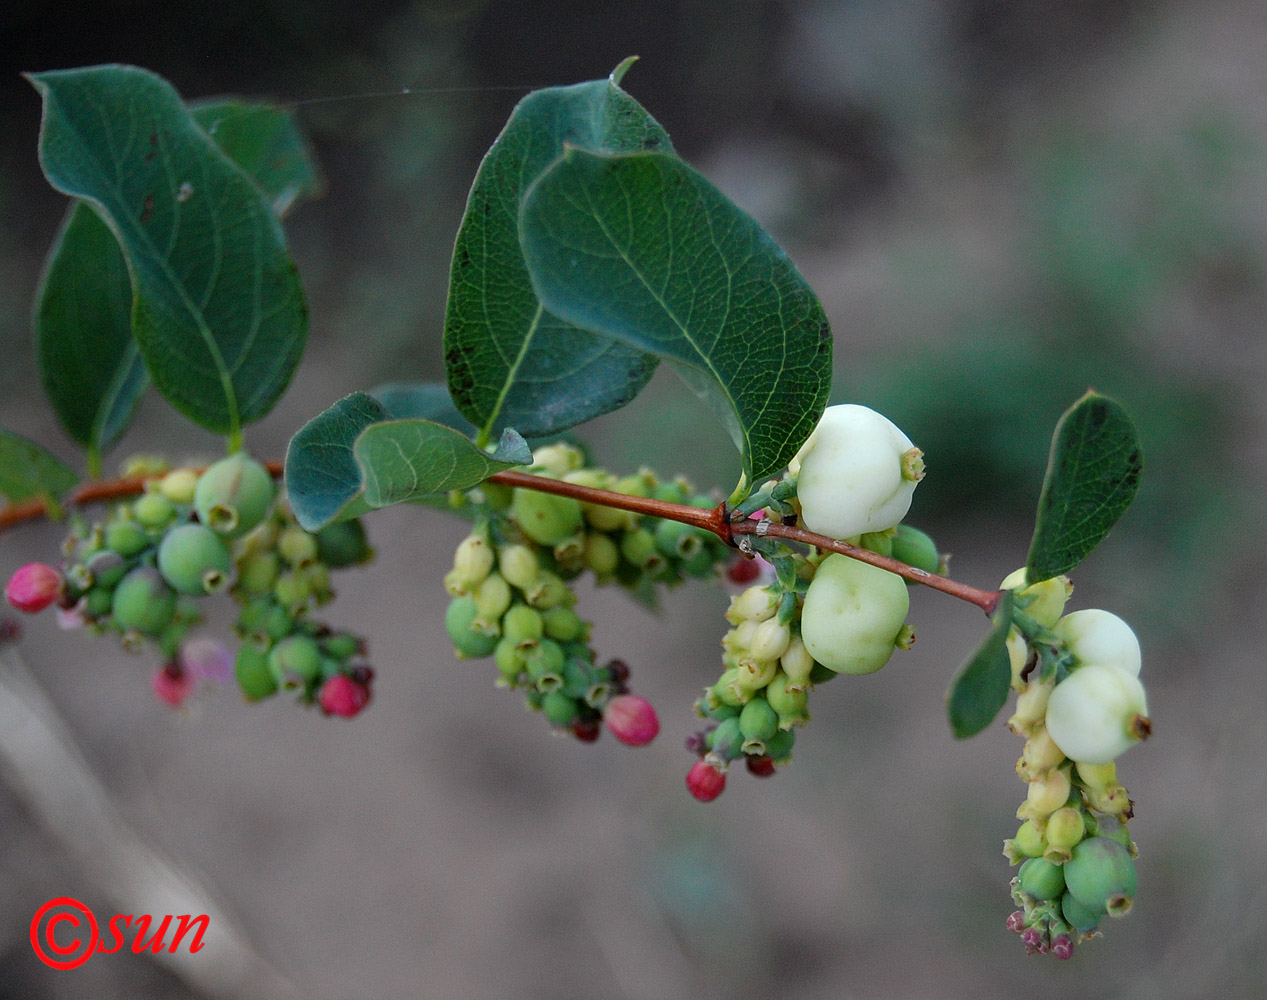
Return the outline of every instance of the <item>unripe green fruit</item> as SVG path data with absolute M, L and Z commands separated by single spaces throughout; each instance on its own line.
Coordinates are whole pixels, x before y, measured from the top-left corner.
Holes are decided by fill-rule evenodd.
M 1086 831 L 1083 812 L 1076 807 L 1065 806 L 1053 812 L 1047 821 L 1045 834 L 1048 846 L 1043 856 L 1048 860 L 1060 864 L 1070 860 L 1072 848 L 1084 838 Z
M 125 631 L 134 631 L 149 635 L 157 635 L 172 619 L 176 606 L 176 594 L 167 584 L 157 569 L 143 566 L 132 570 L 120 582 L 114 591 L 112 602 L 112 613 L 116 623 Z
M 272 506 L 277 490 L 267 469 L 244 452 L 240 451 L 209 466 L 199 479 L 194 497 L 194 506 L 202 523 L 225 537 L 238 538 L 247 533 L 262 521 Z
M 757 741 L 763 744 L 778 730 L 779 715 L 766 699 L 758 696 L 751 699 L 743 708 L 739 717 L 741 731 L 746 741 Z
M 780 728 L 785 730 L 797 725 L 801 725 L 808 721 L 807 705 L 808 695 L 804 690 L 797 691 L 789 688 L 787 675 L 779 671 L 765 688 L 765 697 L 778 716 Z
M 293 571 L 280 574 L 274 584 L 273 594 L 278 603 L 291 612 L 297 612 L 299 608 L 305 604 L 312 595 L 312 587 L 306 578 Z
M 545 619 L 541 618 L 541 613 L 525 604 L 513 604 L 502 617 L 502 634 L 517 645 L 524 646 L 538 642 L 545 633 Z
M 1059 899 L 1065 888 L 1065 879 L 1061 866 L 1041 858 L 1031 858 L 1023 863 L 1019 872 L 1019 888 L 1040 901 Z
M 739 706 L 745 703 L 750 697 L 750 693 L 741 691 L 738 683 L 739 677 L 739 669 L 731 667 L 725 670 L 714 685 L 709 689 L 706 696 L 712 702 L 720 705 Z
M 574 499 L 526 489 L 516 489 L 512 503 L 511 515 L 527 537 L 540 544 L 552 546 L 579 532 L 582 526 L 582 517 L 579 504 Z
M 534 646 L 523 651 L 523 655 L 526 671 L 538 690 L 544 693 L 559 689 L 564 683 L 564 672 L 566 658 L 561 646 L 555 641 L 543 638 Z
M 587 534 L 585 541 L 584 563 L 600 580 L 609 577 L 617 571 L 620 559 L 620 551 L 616 543 L 607 535 L 597 531 Z
M 866 674 L 880 669 L 890 658 L 909 609 L 908 589 L 901 577 L 841 554 L 833 554 L 821 563 L 805 595 L 801 621 L 802 640 L 815 661 L 834 671 L 852 674 Z
M 499 574 L 490 573 L 480 584 L 474 595 L 478 614 L 471 626 L 477 631 L 490 635 L 500 635 L 500 619 L 511 605 L 512 595 L 510 586 Z
M 1116 841 L 1105 837 L 1095 837 L 1084 840 L 1073 848 L 1072 859 L 1063 866 L 1067 889 L 1084 907 L 1096 914 L 1108 913 L 1114 916 L 1124 915 L 1131 907 L 1137 888 L 1136 868 L 1126 847 Z
M 569 642 L 583 639 L 586 633 L 586 624 L 572 609 L 563 607 L 556 607 L 548 610 L 542 614 L 545 635 L 553 639 L 563 642 Z
M 907 455 L 917 453 L 908 437 L 887 418 L 869 408 L 851 403 L 827 408 L 817 426 L 788 467 L 797 477 L 802 522 L 808 530 L 840 539 L 885 530 L 898 524 L 909 510 L 912 494 L 922 472 Z
M 575 603 L 576 597 L 564 581 L 557 575 L 548 571 L 541 571 L 533 584 L 524 594 L 529 605 L 542 611 L 559 606 L 569 606 Z
M 298 687 L 314 682 L 320 677 L 322 656 L 319 644 L 313 638 L 302 635 L 292 635 L 283 639 L 274 646 L 268 655 L 269 668 L 279 685 L 285 687 Z
M 193 468 L 180 468 L 167 473 L 159 483 L 159 492 L 173 503 L 180 505 L 187 505 L 193 502 L 199 477 L 198 473 Z
M 494 659 L 502 684 L 510 686 L 515 686 L 521 674 L 526 668 L 524 658 L 517 644 L 513 639 L 503 636 L 498 642 L 494 650 Z
M 147 529 L 156 530 L 163 528 L 175 517 L 176 511 L 175 507 L 170 500 L 158 493 L 146 493 L 137 499 L 133 505 L 133 514 L 137 522 Z
M 737 626 L 746 621 L 763 621 L 773 618 L 779 608 L 780 596 L 768 587 L 754 586 L 731 598 L 730 604 L 725 616 L 727 621 Z
M 365 563 L 371 558 L 372 554 L 363 524 L 357 518 L 328 525 L 317 533 L 318 559 L 333 569 L 344 568 Z
M 654 532 L 654 538 L 657 549 L 666 557 L 686 559 L 695 555 L 703 545 L 703 540 L 696 528 L 681 522 L 670 520 L 662 520 L 657 525 Z
M 104 586 L 96 586 L 89 590 L 84 598 L 84 613 L 90 619 L 95 619 L 103 617 L 111 612 L 114 590 Z
M 579 713 L 580 707 L 578 700 L 568 696 L 561 691 L 555 690 L 545 694 L 541 703 L 542 710 L 550 724 L 556 728 L 565 728 L 569 726 Z
M 1015 837 L 1005 842 L 1005 853 L 1013 863 L 1022 858 L 1034 858 L 1042 856 L 1046 848 L 1046 841 L 1043 833 L 1032 820 L 1026 820 L 1019 828 Z
M 1146 696 L 1138 678 L 1111 667 L 1089 664 L 1075 670 L 1053 690 L 1047 704 L 1046 725 L 1052 739 L 1069 758 L 1079 763 L 1098 764 L 1108 763 L 1147 736 L 1151 728 L 1147 715 Z
M 898 524 L 893 540 L 891 554 L 893 558 L 930 573 L 938 573 L 941 566 L 941 556 L 932 538 L 924 532 L 904 524 Z
M 1065 892 L 1062 896 L 1060 902 L 1060 909 L 1065 921 L 1082 934 L 1090 933 L 1098 924 L 1102 914 L 1095 912 L 1078 901 L 1076 897 L 1070 892 Z
M 275 551 L 253 553 L 239 562 L 238 585 L 241 592 L 255 596 L 265 595 L 271 592 L 278 578 L 280 571 L 280 559 Z
M 129 561 L 117 552 L 107 549 L 95 553 L 89 557 L 85 565 L 91 576 L 92 582 L 95 586 L 109 588 L 113 588 L 122 578 L 130 568 Z
M 739 718 L 735 717 L 722 721 L 714 731 L 708 735 L 708 748 L 727 761 L 735 759 L 741 755 L 744 739 Z
M 627 562 L 636 568 L 652 572 L 660 568 L 664 563 L 664 558 L 655 545 L 654 535 L 648 528 L 641 528 L 622 534 L 619 545 L 621 553 Z
M 322 639 L 320 644 L 324 655 L 339 661 L 345 661 L 357 654 L 363 652 L 364 647 L 362 641 L 357 636 L 346 633 L 335 633 Z
M 501 574 L 507 582 L 525 592 L 533 586 L 541 570 L 539 559 L 534 550 L 527 545 L 516 544 L 501 548 L 498 557 L 498 567 Z
M 777 762 L 781 762 L 789 759 L 796 739 L 794 730 L 788 729 L 779 729 L 769 738 L 765 742 L 767 755 Z
M 1031 585 L 1027 584 L 1027 572 L 1024 566 L 1007 575 L 1000 585 L 1001 589 L 1016 590 L 1019 596 L 1029 601 L 1022 610 L 1042 625 L 1051 628 L 1059 619 L 1068 600 L 1072 593 L 1073 586 L 1067 576 L 1061 575 Z
M 1100 665 L 1114 668 L 1132 676 L 1139 676 L 1141 664 L 1141 653 L 1138 640 L 1133 630 L 1118 616 L 1100 609 L 1083 609 L 1062 617 L 1052 629 L 1053 633 L 1065 643 L 1080 665 Z
M 190 523 L 179 526 L 168 531 L 159 546 L 157 559 L 158 567 L 164 578 L 177 592 L 189 595 L 200 595 L 219 592 L 227 588 L 232 581 L 233 562 L 229 549 L 221 537 L 203 524 Z
M 315 536 L 298 527 L 290 527 L 281 533 L 277 545 L 278 554 L 290 565 L 297 568 L 304 567 L 315 562 L 318 556 L 318 544 Z
M 793 690 L 802 690 L 809 684 L 815 662 L 800 636 L 796 636 L 791 639 L 787 648 L 780 658 L 780 667 L 788 677 L 788 686 Z
M 533 468 L 544 472 L 554 478 L 562 478 L 569 473 L 581 469 L 585 464 L 585 454 L 574 445 L 561 441 L 539 447 L 533 451 Z
M 779 660 L 789 648 L 791 636 L 789 627 L 775 619 L 770 619 L 759 623 L 749 644 L 749 652 L 752 657 L 759 660 Z
M 243 643 L 239 648 L 235 663 L 235 675 L 240 688 L 248 701 L 255 701 L 274 694 L 278 688 L 278 682 L 269 665 L 269 654 L 252 643 Z
M 475 632 L 471 626 L 479 613 L 475 601 L 469 597 L 459 597 L 452 600 L 446 612 L 445 620 L 446 630 L 455 648 L 455 654 L 460 658 L 480 658 L 490 655 L 496 647 L 498 641 L 496 637 Z
M 477 587 L 491 572 L 495 563 L 495 555 L 484 531 L 478 530 L 459 542 L 455 552 L 453 570 L 453 578 L 461 593 L 467 593 Z
M 105 526 L 104 540 L 107 548 L 127 558 L 139 554 L 151 545 L 151 541 L 147 532 L 137 521 L 116 519 Z
M 1017 811 L 1017 818 L 1025 820 L 1044 820 L 1068 801 L 1072 787 L 1069 766 L 1038 775 L 1029 782 L 1026 800 Z

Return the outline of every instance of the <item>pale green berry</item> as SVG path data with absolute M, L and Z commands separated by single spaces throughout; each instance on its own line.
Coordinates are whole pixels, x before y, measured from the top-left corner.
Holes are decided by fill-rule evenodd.
M 167 473 L 160 481 L 158 486 L 159 492 L 174 504 L 185 505 L 193 503 L 199 476 L 193 468 L 180 468 Z
M 125 631 L 132 631 L 149 635 L 157 635 L 171 622 L 176 608 L 176 594 L 167 584 L 157 569 L 144 566 L 132 570 L 115 587 L 112 599 L 112 614 L 116 623 Z
M 495 563 L 495 556 L 491 546 L 484 532 L 478 530 L 461 541 L 455 552 L 452 578 L 463 593 L 468 593 L 477 587 L 491 572 Z
M 884 416 L 862 405 L 846 404 L 829 407 L 789 467 L 797 475 L 802 524 L 811 531 L 841 539 L 895 527 L 906 514 L 923 467 L 916 464 L 918 453 L 907 436 Z
M 240 688 L 248 701 L 255 701 L 271 695 L 278 690 L 278 680 L 272 671 L 269 661 L 269 652 L 261 649 L 253 643 L 243 643 L 239 649 L 235 663 L 235 675 Z
M 515 544 L 501 548 L 498 554 L 498 568 L 504 579 L 513 586 L 525 592 L 533 586 L 541 570 L 539 559 L 535 551 L 527 545 Z
M 445 620 L 446 630 L 454 646 L 456 655 L 460 658 L 480 658 L 490 655 L 494 650 L 498 641 L 497 637 L 483 634 L 474 630 L 471 626 L 479 613 L 474 600 L 469 597 L 459 597 L 453 599 L 446 612 Z
M 1066 806 L 1054 811 L 1047 821 L 1045 833 L 1048 846 L 1043 855 L 1049 861 L 1060 864 L 1070 859 L 1073 847 L 1083 839 L 1086 833 L 1086 826 L 1083 812 L 1076 807 Z
M 755 586 L 747 589 L 731 598 L 730 604 L 725 616 L 727 621 L 735 626 L 745 621 L 763 621 L 773 618 L 779 607 L 780 597 L 770 588 L 762 586 Z
M 780 665 L 782 670 L 788 677 L 788 685 L 791 690 L 804 690 L 808 684 L 815 662 L 799 635 L 791 639 L 787 648 L 780 658 Z
M 1151 728 L 1148 718 L 1145 692 L 1138 678 L 1111 667 L 1089 664 L 1074 670 L 1051 692 L 1046 711 L 1046 727 L 1052 738 L 1069 759 L 1080 763 L 1107 764 L 1148 735 Z
M 135 556 L 144 551 L 151 543 L 149 536 L 142 525 L 133 520 L 116 519 L 105 526 L 104 537 L 105 544 L 111 550 L 125 557 Z
M 335 570 L 365 563 L 373 557 L 373 551 L 369 545 L 364 527 L 358 519 L 352 519 L 325 526 L 317 533 L 318 557 L 322 562 Z
M 1133 630 L 1118 616 L 1102 609 L 1083 609 L 1062 617 L 1052 628 L 1052 632 L 1063 641 L 1081 665 L 1098 665 L 1111 667 L 1132 676 L 1139 676 L 1141 665 L 1141 653 L 1138 640 Z
M 587 534 L 585 540 L 584 564 L 601 580 L 609 577 L 616 572 L 620 561 L 620 551 L 618 546 L 608 535 L 595 531 Z
M 931 573 L 939 572 L 942 560 L 935 543 L 929 535 L 908 525 L 898 524 L 892 542 L 891 553 L 892 557 L 907 564 Z
M 1041 901 L 1058 899 L 1065 890 L 1065 878 L 1060 866 L 1043 858 L 1031 858 L 1023 863 L 1018 874 L 1020 890 Z
M 749 645 L 749 651 L 752 657 L 762 660 L 779 660 L 790 646 L 791 635 L 789 626 L 773 618 L 759 623 Z
M 288 528 L 281 533 L 277 543 L 277 550 L 281 557 L 290 565 L 297 568 L 305 567 L 315 562 L 318 556 L 318 543 L 315 536 L 296 526 Z
M 512 503 L 511 515 L 529 539 L 543 545 L 553 546 L 579 532 L 582 527 L 582 518 L 579 504 L 574 499 L 527 489 L 516 489 Z
M 806 593 L 801 617 L 801 635 L 806 648 L 817 662 L 838 673 L 865 674 L 878 670 L 889 660 L 909 609 L 908 589 L 901 577 L 841 554 L 833 554 L 821 563 Z
M 280 640 L 268 654 L 269 667 L 278 684 L 283 687 L 300 687 L 315 681 L 320 677 L 322 656 L 318 642 L 306 635 L 293 635 Z
M 199 478 L 194 498 L 194 506 L 202 523 L 218 533 L 230 538 L 238 538 L 247 533 L 262 521 L 272 506 L 276 493 L 274 482 L 267 469 L 244 452 L 240 451 L 209 466 Z
M 789 687 L 787 675 L 780 672 L 776 673 L 765 689 L 765 697 L 778 716 L 780 729 L 789 729 L 794 726 L 802 725 L 810 719 L 807 710 L 808 693 L 804 690 L 797 691 Z
M 218 534 L 202 524 L 191 523 L 178 526 L 168 531 L 159 546 L 157 558 L 158 567 L 164 578 L 177 592 L 189 595 L 200 595 L 219 592 L 227 588 L 233 580 L 233 561 L 228 547 Z
M 1130 910 L 1137 887 L 1137 876 L 1135 866 L 1126 847 L 1108 837 L 1094 837 L 1082 841 L 1073 848 L 1071 860 L 1064 865 L 1064 875 L 1068 891 L 1089 911 L 1096 914 L 1108 913 L 1113 916 L 1121 916 Z
M 1043 821 L 1054 812 L 1065 805 L 1072 789 L 1070 769 L 1066 767 L 1049 771 L 1035 777 L 1029 782 L 1026 801 L 1019 807 L 1016 815 L 1018 819 L 1026 820 Z

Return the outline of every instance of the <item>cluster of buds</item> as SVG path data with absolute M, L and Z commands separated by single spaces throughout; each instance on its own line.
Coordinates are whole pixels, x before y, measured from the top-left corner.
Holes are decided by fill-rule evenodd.
M 1011 885 L 1017 909 L 1008 919 L 1008 927 L 1020 935 L 1028 951 L 1070 958 L 1077 943 L 1093 937 L 1103 916 L 1120 917 L 1130 911 L 1136 889 L 1135 848 L 1126 825 L 1134 810 L 1127 788 L 1118 781 L 1115 758 L 1151 731 L 1143 689 L 1138 680 L 1141 659 L 1138 639 L 1119 617 L 1094 608 L 1061 616 L 1073 586 L 1062 576 L 1028 586 L 1023 569 L 1005 579 L 1003 587 L 1015 590 L 1025 631 L 1014 627 L 1008 642 L 1018 703 L 1008 725 L 1027 739 L 1016 769 L 1029 791 L 1016 816 L 1023 821 L 1015 836 L 1005 842 L 1004 855 L 1020 868 Z
M 488 482 L 460 499 L 477 519 L 472 533 L 458 545 L 453 568 L 443 581 L 452 598 L 446 614 L 446 627 L 459 659 L 493 657 L 501 686 L 522 691 L 528 708 L 542 712 L 553 728 L 587 742 L 597 738 L 604 723 L 619 741 L 635 746 L 651 742 L 660 727 L 650 703 L 628 692 L 628 667 L 618 660 L 599 667 L 589 643 L 590 625 L 575 612 L 576 596 L 569 583 L 588 570 L 599 584 L 616 583 L 644 599 L 654 599 L 656 585 L 675 586 L 688 577 L 711 578 L 729 560 L 729 551 L 712 533 L 685 525 L 528 489 L 509 489 Z M 529 473 L 628 495 L 710 507 L 711 499 L 695 495 L 683 480 L 662 483 L 648 470 L 620 479 L 601 469 L 585 467 L 583 453 L 568 444 L 538 447 Z
M 199 678 L 219 676 L 219 657 L 189 634 L 202 621 L 201 599 L 225 592 L 243 606 L 237 628 L 244 641 L 236 657 L 236 677 L 245 696 L 252 701 L 284 688 L 298 691 L 301 702 L 318 702 L 328 714 L 356 715 L 368 700 L 371 669 L 362 662 L 363 641 L 308 620 L 310 609 L 331 599 L 328 570 L 368 560 L 370 553 L 359 523 L 337 524 L 314 536 L 299 528 L 265 467 L 241 451 L 202 470 L 153 468 L 140 497 L 117 504 L 103 523 L 74 519 L 60 568 L 38 563 L 20 567 L 9 580 L 4 593 L 11 606 L 34 613 L 56 605 L 63 625 L 121 636 L 124 647 L 135 652 L 156 645 L 163 664 L 153 678 L 155 694 L 171 705 L 181 704 Z

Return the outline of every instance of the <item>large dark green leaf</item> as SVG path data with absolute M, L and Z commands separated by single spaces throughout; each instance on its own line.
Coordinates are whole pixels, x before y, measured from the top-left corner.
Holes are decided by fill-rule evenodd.
M 128 262 L 133 288 L 132 330 L 153 383 L 176 408 L 209 429 L 239 437 L 241 425 L 266 415 L 286 386 L 301 356 L 306 334 L 306 308 L 297 275 L 285 247 L 278 220 L 256 186 L 206 136 L 165 80 L 133 67 L 105 66 L 30 76 L 45 101 L 39 152 L 46 177 L 59 190 L 92 203 L 114 234 Z
M 149 380 L 131 331 L 132 288 L 126 261 L 112 233 L 85 201 L 74 201 L 47 264 L 39 292 L 36 316 L 36 350 L 44 387 L 56 414 L 73 440 L 87 448 L 90 472 L 100 474 L 100 457 L 124 431 Z M 301 195 L 315 195 L 320 188 L 315 167 L 289 112 L 269 105 L 222 101 L 192 107 L 194 118 L 216 142 L 270 197 L 275 211 L 281 214 Z
M 322 192 L 323 184 L 306 142 L 290 112 L 274 105 L 232 99 L 191 105 L 190 110 L 195 120 L 223 152 L 239 166 L 267 195 L 275 213 L 282 217 L 301 197 L 315 197 Z
M 286 484 L 289 500 L 300 524 L 310 530 L 378 508 L 445 492 L 470 488 L 497 472 L 532 459 L 521 439 L 511 433 L 514 446 L 505 449 L 510 461 L 501 461 L 476 446 L 468 437 L 453 429 L 425 419 L 393 419 L 384 405 L 366 393 L 352 393 L 309 421 L 291 440 L 286 459 Z
M 48 262 L 38 296 L 35 327 L 35 349 L 45 391 L 62 424 L 73 440 L 88 449 L 90 472 L 100 473 L 100 457 L 126 429 L 136 404 L 149 382 L 131 331 L 132 288 L 127 265 L 113 234 L 88 204 L 77 200 L 71 207 Z
M 45 496 L 57 499 L 70 490 L 79 481 L 76 473 L 41 446 L 19 435 L 0 429 L 0 495 L 13 504 L 37 497 Z
M 533 185 L 524 203 L 520 232 L 534 288 L 548 310 L 578 325 L 603 332 L 638 349 L 668 359 L 717 404 L 742 453 L 744 472 L 749 485 L 781 471 L 812 431 L 825 406 L 831 380 L 831 333 L 818 299 L 784 253 L 755 222 L 698 173 L 671 154 L 600 155 L 572 148 Z
M 1134 426 L 1122 407 L 1110 398 L 1089 391 L 1062 416 L 1053 438 L 1048 467 L 1038 505 L 1036 524 L 1027 563 L 1027 578 L 1034 583 L 1072 570 L 1100 543 L 1134 499 L 1142 470 L 1142 450 Z
M 1011 623 L 1013 596 L 1011 591 L 1006 591 L 992 617 L 993 627 L 981 645 L 954 678 L 947 696 L 948 716 L 955 737 L 965 738 L 980 732 L 992 722 L 1006 702 L 1011 682 L 1011 667 L 1006 642 Z
M 656 359 L 637 349 L 577 327 L 543 309 L 529 279 L 521 251 L 518 224 L 521 203 L 528 186 L 561 155 L 565 144 L 596 150 L 672 149 L 667 135 L 648 113 L 617 85 L 619 72 L 611 79 L 537 91 L 522 100 L 484 160 L 472 188 L 454 250 L 444 336 L 447 381 L 456 406 L 480 431 L 480 441 L 490 440 L 504 427 L 513 426 L 529 438 L 550 435 L 627 404 L 655 372 Z

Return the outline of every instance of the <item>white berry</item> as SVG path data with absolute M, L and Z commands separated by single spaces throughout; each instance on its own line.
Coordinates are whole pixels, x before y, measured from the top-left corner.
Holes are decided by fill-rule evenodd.
M 1107 666 L 1137 677 L 1141 668 L 1141 654 L 1139 642 L 1133 630 L 1118 616 L 1102 609 L 1085 609 L 1070 613 L 1059 620 L 1052 629 L 1053 633 L 1065 642 L 1069 650 L 1081 664 Z
M 1080 764 L 1107 764 L 1148 735 L 1150 728 L 1144 689 L 1138 678 L 1108 666 L 1089 664 L 1075 669 L 1052 691 L 1046 707 L 1046 727 L 1053 741 L 1066 756 Z

